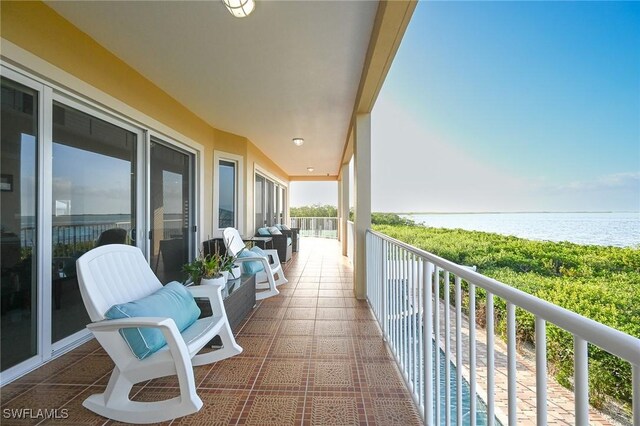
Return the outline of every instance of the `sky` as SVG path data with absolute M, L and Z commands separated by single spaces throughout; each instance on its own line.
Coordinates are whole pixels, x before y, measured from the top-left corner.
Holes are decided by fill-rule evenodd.
M 416 9 L 372 113 L 372 207 L 374 211 L 415 212 L 546 211 L 640 211 L 640 2 L 470 2 L 420 1 Z M 337 196 L 333 185 L 318 185 L 302 197 L 304 183 L 292 188 L 292 205 L 331 203 Z
M 372 205 L 374 211 L 419 212 L 533 211 L 640 211 L 640 24 L 640 2 L 419 2 L 372 113 Z

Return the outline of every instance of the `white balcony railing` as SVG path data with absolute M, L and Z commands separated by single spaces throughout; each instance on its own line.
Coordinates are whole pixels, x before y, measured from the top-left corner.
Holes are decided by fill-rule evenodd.
M 366 238 L 367 298 L 417 405 L 420 409 L 426 425 L 455 424 L 454 414 L 459 425 L 463 415 L 463 388 L 467 388 L 471 397 L 467 405 L 469 418 L 464 420 L 465 424 L 476 425 L 477 395 L 479 385 L 483 386 L 486 405 L 487 425 L 495 424 L 496 400 L 507 398 L 507 418 L 510 425 L 517 423 L 516 342 L 516 306 L 535 316 L 535 398 L 537 425 L 547 425 L 547 394 L 546 321 L 574 335 L 574 412 L 576 425 L 589 425 L 589 397 L 588 344 L 595 345 L 631 364 L 632 376 L 632 416 L 634 425 L 640 425 L 640 340 L 621 332 L 535 297 L 464 267 L 369 229 Z M 506 395 L 496 395 L 496 374 L 494 324 L 494 298 L 501 298 L 507 303 Z M 478 385 L 477 363 L 478 341 L 476 334 L 475 296 L 477 287 L 486 290 L 486 351 L 480 361 L 483 381 Z M 463 279 L 467 284 L 466 296 L 469 302 L 468 318 L 462 316 Z M 463 339 L 462 328 L 468 328 Z M 462 379 L 463 369 L 468 380 Z M 463 355 L 463 342 L 467 349 Z
M 338 239 L 338 217 L 290 217 L 291 228 L 300 228 L 299 235 L 301 236 L 316 237 Z

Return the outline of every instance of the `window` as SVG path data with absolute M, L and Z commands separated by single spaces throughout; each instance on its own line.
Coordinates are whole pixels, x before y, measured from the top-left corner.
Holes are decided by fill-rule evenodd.
M 236 227 L 236 163 L 224 160 L 219 160 L 219 188 L 218 217 L 218 228 L 223 229 L 229 227 Z
M 254 199 L 255 217 L 255 228 L 266 226 L 272 226 L 276 224 L 283 223 L 285 216 L 284 211 L 285 207 L 286 187 L 257 173 L 255 175 Z
M 213 197 L 214 201 L 213 212 L 213 221 L 214 235 L 219 238 L 226 227 L 232 227 L 237 229 L 242 233 L 244 232 L 243 227 L 242 205 L 243 195 L 243 157 L 238 155 L 219 151 L 214 151 L 214 162 L 215 166 L 214 175 L 214 190 Z

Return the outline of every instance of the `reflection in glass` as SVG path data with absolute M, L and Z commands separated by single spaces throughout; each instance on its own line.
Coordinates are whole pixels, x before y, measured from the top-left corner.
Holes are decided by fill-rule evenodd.
M 90 322 L 79 292 L 75 268 L 75 260 L 89 250 L 100 245 L 119 243 L 133 244 L 130 235 L 135 226 L 136 134 L 54 101 L 53 110 L 53 179 L 52 256 L 52 341 L 56 342 L 82 329 Z
M 255 201 L 254 205 L 255 211 L 255 225 L 256 229 L 262 227 L 266 225 L 266 221 L 264 215 L 264 186 L 265 180 L 263 177 L 256 174 L 255 179 L 254 199 Z
M 223 229 L 229 227 L 236 227 L 235 222 L 235 209 L 236 187 L 235 189 L 236 174 L 235 169 L 236 163 L 222 160 L 219 163 L 218 175 L 219 177 L 219 219 L 218 228 Z
M 0 168 L 1 175 L 0 196 L 1 251 L 0 255 L 1 275 L 1 336 L 0 369 L 3 371 L 37 354 L 37 262 L 37 176 L 36 172 L 37 162 L 38 113 L 37 109 L 38 101 L 37 92 L 2 77 L 1 89 Z
M 150 189 L 151 217 L 151 252 L 150 261 L 152 268 L 161 282 L 165 284 L 171 281 L 183 281 L 185 277 L 182 271 L 182 267 L 191 257 L 190 248 L 193 242 L 191 201 L 191 156 L 154 141 L 151 145 L 151 163 L 150 167 L 151 179 Z

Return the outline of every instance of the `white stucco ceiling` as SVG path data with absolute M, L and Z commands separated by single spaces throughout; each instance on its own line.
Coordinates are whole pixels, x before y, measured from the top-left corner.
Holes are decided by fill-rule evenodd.
M 219 0 L 207 1 L 47 2 L 49 6 L 214 127 L 247 137 L 276 162 L 288 175 L 336 175 L 338 170 L 378 4 L 377 1 L 258 1 L 256 9 L 248 18 L 240 19 L 232 17 Z M 291 142 L 292 137 L 303 137 L 306 143 L 298 149 Z M 309 166 L 315 167 L 313 174 L 306 171 Z

